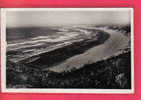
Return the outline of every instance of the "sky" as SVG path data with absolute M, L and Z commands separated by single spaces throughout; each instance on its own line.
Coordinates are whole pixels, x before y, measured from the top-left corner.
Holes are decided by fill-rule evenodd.
M 77 25 L 82 25 L 87 24 L 85 25 L 91 24 L 95 25 L 104 24 L 126 24 L 130 23 L 130 11 L 125 10 L 123 11 L 7 11 L 6 16 L 6 23 L 7 27 L 31 27 L 54 26 Z

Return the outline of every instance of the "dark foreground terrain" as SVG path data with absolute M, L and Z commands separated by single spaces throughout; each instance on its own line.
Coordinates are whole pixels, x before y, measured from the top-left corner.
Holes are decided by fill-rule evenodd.
M 130 55 L 130 51 L 127 50 L 126 52 L 122 52 L 124 53 L 110 58 L 109 59 L 100 61 L 92 64 L 84 65 L 85 66 L 77 70 L 73 69 L 69 72 L 65 72 L 59 73 L 48 71 L 42 71 L 39 69 L 32 68 L 24 65 L 19 64 L 15 64 L 9 61 L 7 61 L 7 84 L 7 88 L 82 88 L 80 89 L 85 88 L 108 89 L 119 89 L 117 88 L 124 89 L 130 89 L 131 87 L 131 80 L 130 78 L 131 76 L 130 71 L 131 73 Z

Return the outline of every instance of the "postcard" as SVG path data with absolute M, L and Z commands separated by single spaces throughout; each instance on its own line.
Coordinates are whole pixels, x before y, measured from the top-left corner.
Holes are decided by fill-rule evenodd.
M 134 50 L 133 19 L 133 8 L 2 8 L 1 11 L 1 78 L 2 92 L 30 93 L 134 93 Z

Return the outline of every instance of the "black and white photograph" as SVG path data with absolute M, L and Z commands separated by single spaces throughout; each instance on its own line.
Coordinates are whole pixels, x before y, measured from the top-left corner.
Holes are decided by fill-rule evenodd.
M 133 32 L 133 8 L 3 8 L 1 11 L 1 15 L 2 19 L 1 24 L 1 48 L 2 78 L 1 82 L 3 91 L 9 92 L 32 92 L 63 93 L 128 93 L 132 93 L 134 90 L 134 53 Z

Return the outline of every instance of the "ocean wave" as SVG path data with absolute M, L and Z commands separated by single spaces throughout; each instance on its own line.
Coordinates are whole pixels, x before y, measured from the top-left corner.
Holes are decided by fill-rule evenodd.
M 26 41 L 26 39 L 24 42 L 22 41 L 23 42 L 17 41 L 17 43 L 8 43 L 8 49 L 10 47 L 14 47 L 15 49 L 15 46 L 19 48 L 24 47 L 25 48 L 26 47 L 38 45 L 38 44 L 35 43 L 44 43 L 51 42 L 52 43 L 59 42 L 72 39 L 73 38 L 77 36 L 78 36 L 78 34 L 74 34 L 70 33 L 70 35 L 68 32 L 68 34 L 54 38 L 52 38 L 48 36 L 41 36 L 35 37 L 31 39 Z M 26 45 L 28 46 L 25 46 Z

